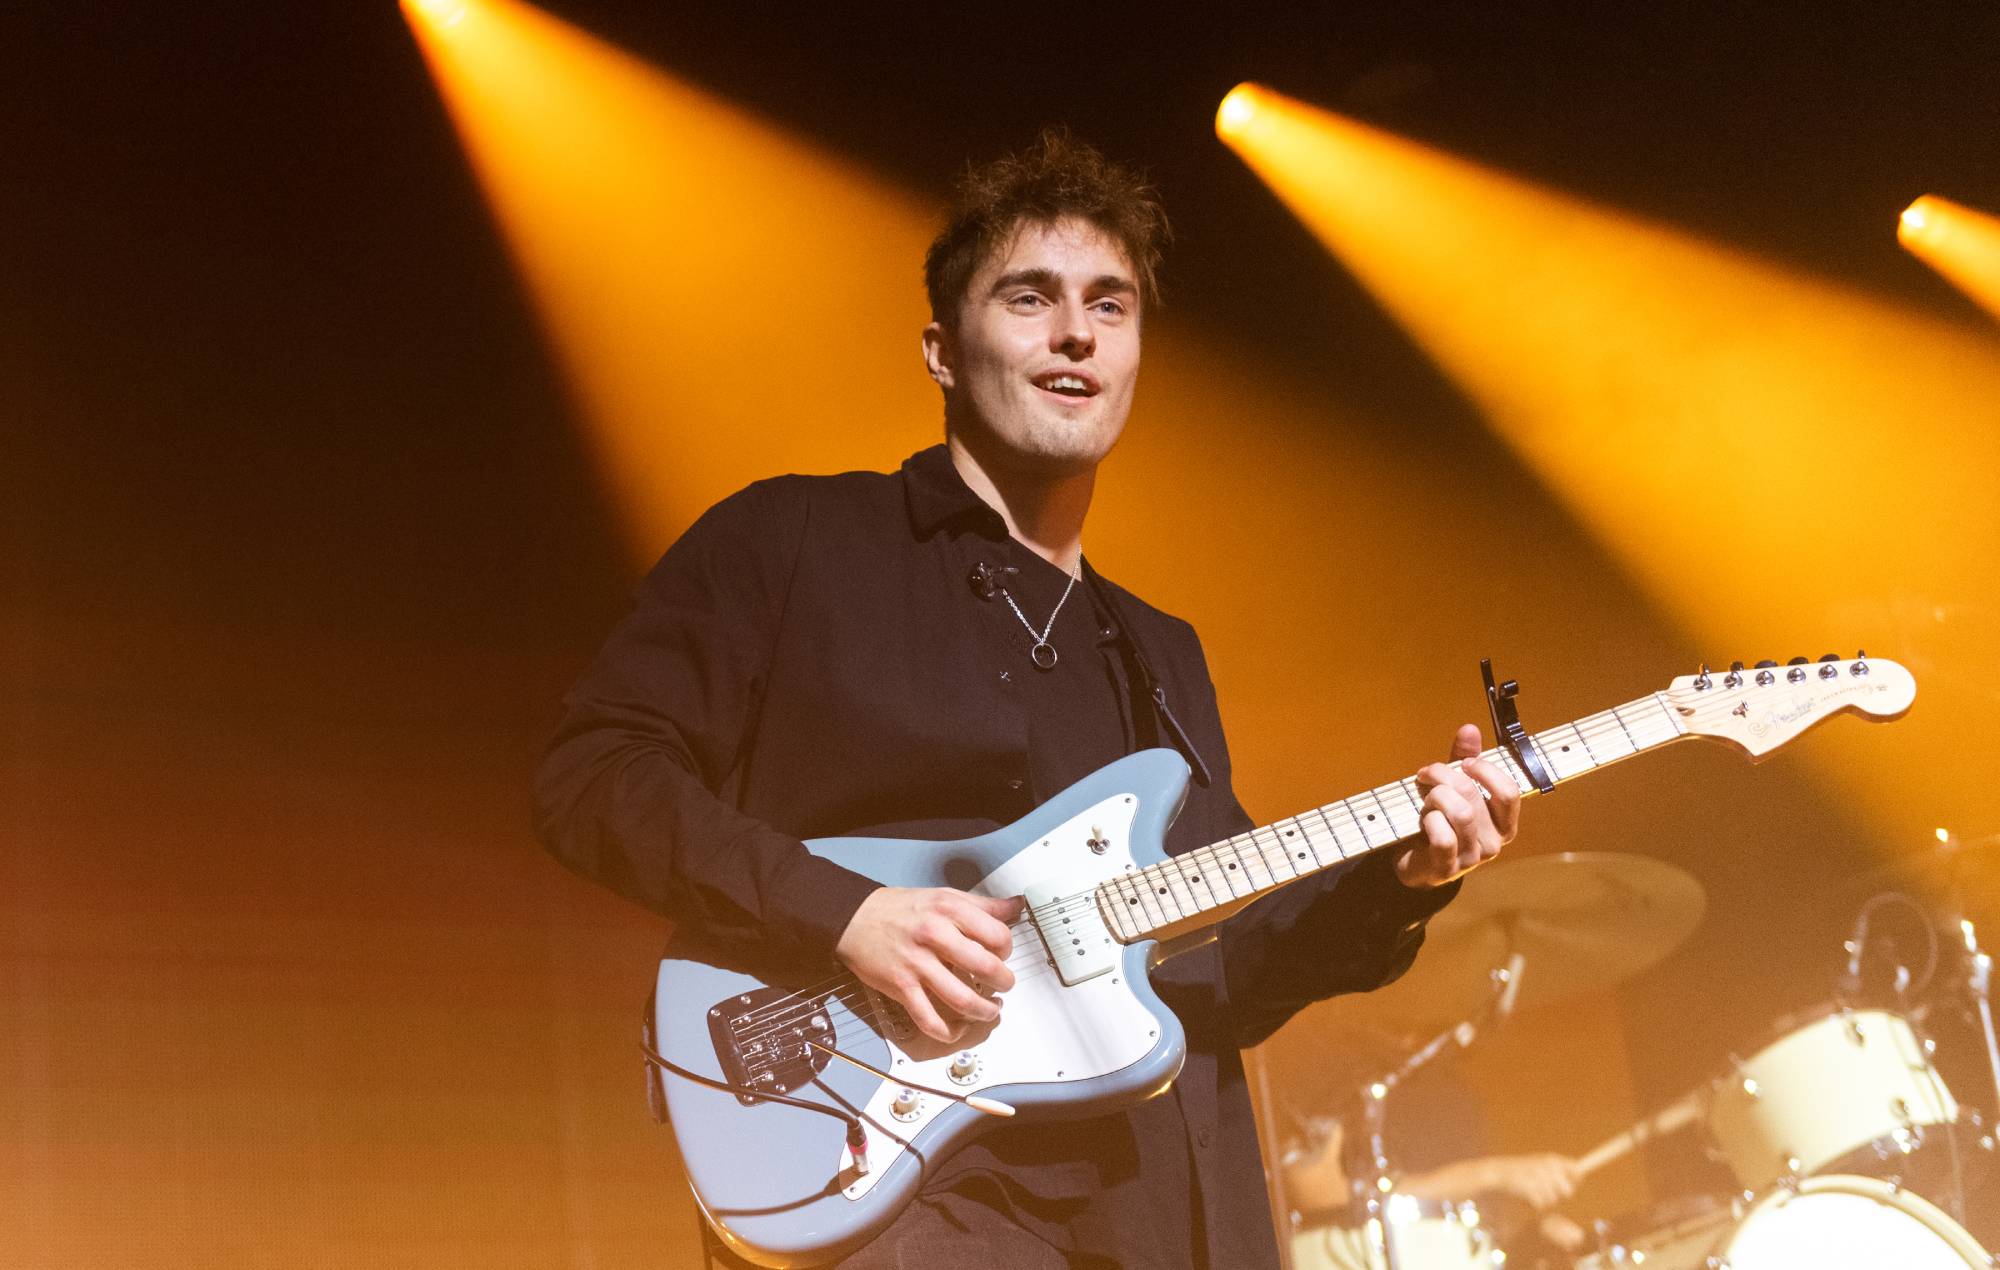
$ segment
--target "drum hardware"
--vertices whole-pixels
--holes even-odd
[[[1403,1270],[1406,1227],[1398,1220],[1415,1198],[1395,1193],[1394,1170],[1386,1142],[1387,1103],[1390,1095],[1452,1044],[1461,1050],[1470,1047],[1484,1028],[1502,1023],[1512,1013],[1523,983],[1526,955],[1513,950],[1504,965],[1489,971],[1489,998],[1478,1012],[1445,1028],[1405,1058],[1394,1070],[1362,1087],[1362,1100],[1372,1178],[1358,1176],[1353,1179],[1357,1211],[1364,1216],[1366,1229],[1387,1270]],[[1477,1221],[1477,1207],[1467,1204],[1462,1206]]]

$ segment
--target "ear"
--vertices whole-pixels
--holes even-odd
[[[956,358],[949,332],[940,322],[932,321],[923,330],[921,338],[924,359],[930,376],[942,389],[949,390],[954,386],[953,364]]]

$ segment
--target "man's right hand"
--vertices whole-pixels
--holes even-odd
[[[968,1022],[992,1022],[1000,1016],[1000,1005],[995,996],[1012,988],[1016,979],[1006,963],[1012,948],[1011,923],[1021,915],[1025,902],[1019,897],[1001,899],[974,895],[951,888],[882,888],[871,894],[856,911],[835,947],[835,954],[867,985],[901,1004],[918,1030],[947,1045],[959,1038]]]

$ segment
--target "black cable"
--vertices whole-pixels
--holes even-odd
[[[824,1114],[841,1120],[848,1130],[850,1143],[856,1136],[866,1137],[859,1117],[840,1109],[787,1095],[760,1090],[707,1077],[684,1068],[664,1058],[647,1042],[642,1040],[641,1049],[648,1062],[684,1079],[719,1091],[766,1100]]]

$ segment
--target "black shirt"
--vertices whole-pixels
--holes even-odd
[[[874,882],[806,852],[800,839],[845,834],[941,839],[981,834],[1016,820],[1076,777],[1131,749],[1179,742],[1210,779],[1194,784],[1166,844],[1174,855],[1246,830],[1252,823],[1237,801],[1212,686],[1194,630],[1089,571],[1056,620],[1057,669],[1040,673],[1026,657],[1033,638],[1001,598],[983,598],[969,577],[977,566],[1016,566],[1016,600],[1039,630],[1060,591],[1061,573],[1008,539],[1003,520],[959,479],[943,446],[910,458],[900,471],[759,481],[709,510],[667,553],[639,588],[635,606],[573,689],[537,778],[537,831],[569,866],[714,939],[750,941],[823,961]],[[1009,1124],[957,1152],[926,1189],[977,1194],[1056,1246],[1099,1252],[1125,1265],[1277,1265],[1240,1055],[1305,1005],[1338,992],[1364,990],[1400,975],[1422,941],[1422,921],[1457,889],[1406,890],[1379,853],[1291,886],[1222,923],[1216,944],[1162,964],[1154,983],[1187,1028],[1188,1059],[1171,1093],[1121,1114],[1079,1124]]]

